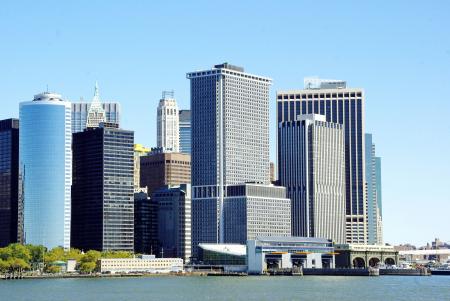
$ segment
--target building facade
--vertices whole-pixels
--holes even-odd
[[[141,188],[140,181],[140,157],[143,156],[147,155],[150,153],[151,149],[143,146],[144,145],[139,144],[135,144],[134,147],[134,192],[136,193],[141,191],[146,192],[148,191],[145,187]]]
[[[383,244],[382,225],[382,206],[381,183],[381,158],[376,156],[375,151],[375,144],[373,143],[372,134],[366,133],[365,136],[365,162],[367,186],[367,204],[368,244]]]
[[[278,129],[278,142],[280,185],[286,187],[288,196],[292,202],[292,236],[313,237],[332,239],[336,243],[346,243],[345,216],[345,169],[344,146],[344,136],[342,124],[327,122],[324,115],[310,115],[300,115],[297,120],[280,122]]]
[[[191,154],[191,111],[189,110],[180,110],[179,113],[179,132],[180,148],[180,152],[183,153]]]
[[[347,88],[345,81],[313,79],[305,79],[305,90],[281,91],[277,92],[277,122],[292,121],[296,119],[298,115],[313,114],[325,115],[326,121],[341,124],[344,132],[345,154],[346,212],[346,241],[350,243],[366,243],[367,237],[365,171],[364,149],[365,145],[364,126],[364,91],[360,89]],[[278,165],[280,162],[280,156],[278,152]]]
[[[179,126],[179,112],[177,103],[174,97],[173,91],[163,91],[162,98],[159,102],[157,110],[157,146],[161,148],[165,151],[179,152],[180,147]]]
[[[88,116],[91,115],[91,123],[90,127],[94,127],[98,126],[102,122],[113,123],[120,124],[120,120],[121,110],[120,104],[116,102],[100,102],[98,85],[96,83],[95,88],[94,97],[91,103],[84,102],[72,103],[72,133],[83,132],[86,128],[88,124]]]
[[[60,246],[70,248],[71,191],[72,177],[72,155],[71,110],[70,103],[62,99],[60,95],[47,92],[35,95],[33,101],[20,103],[20,132],[19,136],[20,162],[20,176],[23,180],[24,228],[24,237],[27,244],[43,245],[48,248]]]
[[[153,151],[145,156],[140,156],[140,187],[147,187],[148,193],[150,195],[157,189],[169,185],[174,186],[191,182],[191,160],[189,154],[177,153],[169,153],[157,151]]]
[[[0,248],[12,243],[21,242],[23,238],[21,234],[22,230],[21,224],[22,206],[19,192],[20,188],[19,173],[19,119],[7,119],[5,120],[0,120]]]
[[[223,205],[223,213],[224,237],[221,243],[232,244],[245,244],[247,240],[254,239],[258,236],[291,236],[291,203],[290,199],[286,198],[286,190],[284,187],[250,183],[236,185],[228,185],[224,194]],[[219,223],[220,203],[213,186],[206,186],[195,191],[193,195],[192,212],[193,217],[192,222],[193,255],[196,259],[198,255],[198,250],[197,246],[202,243],[218,243],[220,234]]]
[[[225,239],[224,202],[227,186],[253,182],[265,185],[270,184],[269,173],[269,88],[271,84],[271,79],[264,77],[246,73],[243,68],[224,63],[207,70],[188,73],[187,77],[190,81],[191,101],[192,143],[191,147],[192,157],[192,165],[193,207],[218,208],[204,219],[200,210],[194,211],[193,218],[193,252],[195,253],[198,243],[208,242],[223,243]],[[209,237],[207,241],[202,241],[204,237],[201,230]]]
[[[135,272],[146,273],[158,273],[183,272],[183,260],[179,258],[155,258],[154,256],[146,255],[141,255],[143,256],[132,258],[122,258],[100,259],[98,263],[99,268],[101,273],[109,273],[113,274],[118,273],[131,273]]]
[[[157,204],[158,238],[160,248],[160,252],[159,256],[164,257],[171,257],[182,258],[185,262],[189,262],[191,255],[191,189],[190,184],[182,184],[178,187],[168,187],[158,189],[152,193],[152,200]]]
[[[83,132],[73,134],[73,152],[74,156],[73,173],[72,200],[72,246],[84,250],[119,250],[134,251],[134,188],[133,184],[134,132],[120,129],[115,124],[102,124],[99,128],[88,129]]]
[[[159,254],[158,229],[158,204],[144,192],[139,192],[134,194],[134,249],[135,253],[144,254]]]

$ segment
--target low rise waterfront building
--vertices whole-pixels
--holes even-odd
[[[183,272],[183,260],[180,258],[157,258],[153,255],[143,255],[138,258],[125,258],[103,259],[99,260],[100,273],[109,273],[113,274],[118,273],[162,273],[179,272]]]
[[[249,274],[262,274],[270,271],[283,270],[293,270],[303,268],[335,268],[334,250],[332,241],[328,239],[304,237],[258,237],[258,239],[247,241],[247,262]]]
[[[336,256],[336,267],[343,268],[361,268],[376,267],[380,265],[394,266],[398,264],[398,251],[395,250],[393,246],[381,245],[355,244],[335,244]]]

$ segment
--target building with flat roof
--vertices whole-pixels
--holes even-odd
[[[186,153],[191,154],[191,111],[189,110],[180,110],[179,113],[179,130],[180,148],[180,152],[182,153]]]
[[[11,118],[13,119],[0,120],[0,248],[16,242],[22,242],[22,216],[23,212],[22,203],[20,195],[19,166],[19,119]]]
[[[250,239],[254,239],[258,236],[291,236],[291,202],[286,196],[286,190],[284,187],[267,185],[252,183],[247,183],[239,185],[230,185],[226,187],[223,203],[224,244],[244,244]],[[192,222],[193,256],[197,258],[197,246],[201,243],[217,243],[219,232],[218,225],[219,221],[218,217],[219,205],[213,186],[205,186],[201,189],[197,189],[194,193],[193,198],[197,199],[192,204],[192,214],[196,217]]]
[[[158,229],[158,204],[148,196],[146,192],[141,191],[134,194],[134,252],[140,254],[159,254]]]
[[[145,187],[141,187],[140,182],[140,157],[143,156],[148,155],[149,152],[150,154],[151,149],[144,146],[140,144],[134,144],[134,191],[135,193],[143,191],[143,192],[147,192],[147,188]]]
[[[280,185],[286,187],[288,196],[292,202],[292,235],[303,237],[323,237],[331,239],[337,243],[346,243],[345,190],[345,174],[344,137],[342,125],[337,123],[327,122],[324,115],[312,114],[298,116],[297,120],[280,122],[278,126],[279,180]]]
[[[359,88],[347,88],[345,81],[333,80],[323,80],[317,78],[305,80],[305,90],[277,91],[277,123],[296,120],[298,115],[315,114],[325,115],[326,121],[342,125],[344,134],[345,156],[345,190],[346,212],[346,241],[350,243],[367,243],[366,195],[365,155],[365,129],[364,106],[365,100],[364,91]],[[278,165],[281,161],[280,153],[278,148]]]
[[[376,156],[375,149],[375,144],[373,143],[372,134],[366,133],[365,136],[365,162],[367,186],[367,204],[368,244],[383,244],[382,207],[381,178],[381,158]]]
[[[283,270],[289,270],[294,271],[301,268],[334,268],[335,264],[334,259],[334,250],[332,241],[327,239],[319,238],[297,237],[259,237],[247,242],[247,261],[249,274],[260,274],[272,271]]]
[[[98,263],[99,268],[101,273],[109,273],[113,274],[118,273],[166,273],[177,272],[175,273],[183,272],[183,260],[180,258],[156,258],[153,256],[145,255],[139,258],[124,258],[104,259],[100,259]]]
[[[156,152],[151,151],[148,155],[140,156],[140,187],[147,187],[148,193],[150,195],[157,189],[169,185],[174,186],[187,183],[191,183],[191,158],[189,154],[177,153],[169,153],[154,151]]]
[[[24,229],[25,244],[42,245],[50,249],[56,247],[61,246],[68,250],[70,246],[71,206],[72,160],[71,103],[62,99],[61,95],[47,92],[34,95],[34,100],[20,103],[19,159],[20,169],[20,177],[23,181]]]
[[[85,250],[117,250],[134,251],[134,190],[133,186],[134,132],[121,129],[115,124],[104,124],[97,128],[89,128],[82,132],[73,134],[73,175],[72,198],[72,247]]]
[[[393,246],[383,245],[357,244],[336,244],[335,246],[336,254],[336,267],[345,268],[361,268],[376,267],[383,264],[389,266],[398,265],[398,253]]]
[[[152,201],[156,203],[157,207],[158,234],[159,250],[158,257],[174,257],[181,258],[186,262],[190,261],[191,253],[191,189],[190,184],[182,184],[176,187],[168,186],[155,190],[151,196]]]

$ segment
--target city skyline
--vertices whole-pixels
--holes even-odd
[[[210,68],[214,63],[225,61],[245,67],[255,73],[267,75],[274,79],[270,100],[271,112],[271,159],[275,162],[275,91],[299,88],[304,76],[316,75],[347,80],[350,86],[364,88],[366,95],[366,132],[373,133],[377,146],[377,155],[383,158],[383,218],[385,242],[394,244],[410,242],[421,246],[432,237],[450,240],[445,230],[450,226],[446,217],[449,207],[449,159],[445,153],[450,147],[446,114],[450,108],[445,98],[450,72],[450,43],[442,37],[448,36],[449,21],[444,17],[449,4],[442,1],[439,10],[399,1],[386,11],[374,4],[354,4],[354,9],[348,12],[346,4],[328,4],[329,11],[322,10],[326,4],[289,3],[283,8],[269,4],[256,13],[249,13],[253,3],[241,5],[242,10],[232,11],[236,18],[252,15],[248,20],[241,18],[244,24],[255,24],[254,28],[238,33],[243,24],[229,24],[230,28],[219,26],[217,30],[229,38],[235,38],[236,45],[231,44],[216,52],[202,41],[212,39],[218,32],[202,28],[198,35],[190,36],[182,26],[190,18],[181,17],[172,24],[151,27],[161,21],[160,17],[153,18],[152,9],[157,15],[170,8],[179,16],[188,4],[180,3],[177,7],[145,4],[140,3],[136,19],[116,33],[120,43],[132,46],[122,54],[126,46],[117,45],[115,31],[107,28],[108,24],[126,14],[120,5],[108,6],[106,15],[97,17],[97,12],[105,8],[99,3],[80,5],[82,8],[55,5],[29,4],[35,14],[14,14],[20,7],[9,3],[0,14],[5,48],[0,53],[9,59],[1,63],[4,71],[2,77],[5,108],[0,111],[0,119],[18,118],[18,104],[45,89],[46,85],[53,91],[72,101],[92,95],[92,85],[97,79],[102,89],[103,99],[113,99],[122,104],[123,118],[120,126],[136,131],[136,142],[151,146],[156,145],[154,112],[161,89],[175,89],[180,109],[189,109],[189,84],[184,74],[191,70]],[[146,31],[156,39],[171,33],[180,45],[187,43],[192,46],[174,50],[172,46],[153,47],[156,40],[142,37]],[[56,12],[54,20],[38,20],[39,11]],[[213,20],[213,6],[207,6],[198,16]],[[87,24],[78,27],[65,20],[80,17],[87,19]],[[312,47],[297,47],[302,39],[291,39],[306,36]],[[273,14],[286,20],[282,31],[273,19]],[[418,121],[431,111],[434,117],[433,122],[425,123]],[[344,34],[330,34],[328,30],[340,25]],[[314,18],[319,12],[324,14],[323,22],[318,25]],[[335,46],[331,49],[322,45],[324,36]],[[376,25],[381,12],[385,17],[385,24]],[[293,42],[281,50],[277,49],[279,43]],[[30,51],[27,45],[35,43],[42,46]],[[40,69],[39,78],[32,74],[33,69]],[[425,139],[429,132],[439,139]],[[361,26],[352,29],[353,22],[360,22]],[[296,16],[303,21],[294,27]],[[142,28],[131,34],[130,27]],[[432,189],[416,189],[416,187],[432,187]]]

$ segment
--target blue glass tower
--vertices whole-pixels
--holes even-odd
[[[191,111],[189,110],[180,110],[179,113],[179,130],[180,148],[180,152],[183,153],[191,154]]]
[[[62,100],[60,95],[46,92],[34,96],[33,101],[20,103],[20,120],[21,126],[19,143],[20,155],[20,172],[23,180],[24,224],[24,236],[26,244],[41,244],[49,248],[60,246],[70,248],[71,186],[72,179],[71,126],[71,108],[70,103]]]

